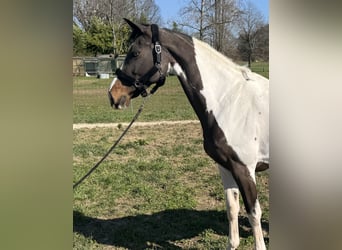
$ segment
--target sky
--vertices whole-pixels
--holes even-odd
[[[187,1],[188,0],[155,0],[155,3],[159,6],[162,18],[165,24],[166,25],[167,25],[167,21],[173,18],[176,18],[179,14],[179,10],[180,10],[182,6],[184,6]],[[264,16],[266,21],[270,20],[269,19],[269,0],[251,0],[255,6],[259,9]]]

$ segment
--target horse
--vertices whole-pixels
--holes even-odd
[[[269,80],[245,67],[238,65],[206,43],[184,34],[159,27],[155,24],[139,24],[125,19],[132,31],[130,38],[131,44],[121,68],[116,71],[116,76],[111,83],[108,90],[110,105],[115,109],[121,109],[127,107],[133,98],[147,95],[146,89],[155,84],[151,92],[155,91],[164,84],[166,78],[171,71],[176,74],[186,95],[200,122],[203,132],[203,144],[205,152],[217,163],[224,189],[227,214],[229,225],[229,241],[227,249],[236,249],[240,244],[238,217],[240,208],[239,201],[240,193],[253,231],[255,250],[266,250],[261,224],[262,211],[259,203],[257,194],[255,172],[263,171],[269,168]]]

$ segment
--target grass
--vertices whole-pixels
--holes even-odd
[[[118,111],[110,108],[109,101],[107,95],[107,90],[112,79],[105,79],[87,78],[83,77],[81,78],[74,78],[73,103],[74,123],[119,122],[129,122],[140,106],[142,98],[137,98],[132,101],[133,107]],[[164,86],[158,90],[150,100],[146,103],[144,111],[139,118],[140,121],[176,120],[197,119],[195,114],[186,97],[182,89],[178,80],[175,76],[168,77]]]
[[[112,79],[103,79],[80,77],[75,77],[73,83],[73,114],[74,123],[95,123],[118,122],[129,122],[137,111],[143,98],[137,98],[132,101],[132,106],[124,110],[117,111],[110,108],[107,93],[108,88]],[[158,90],[152,98],[146,103],[144,111],[139,118],[139,121],[177,120],[192,120],[197,118],[184,93],[176,76],[171,76],[166,79],[165,85]],[[268,77],[268,63],[259,62],[252,65],[252,70],[253,70],[267,77]]]
[[[73,209],[74,225],[74,236],[73,249],[216,249],[225,249],[228,242],[228,227],[223,194],[223,189],[216,165],[204,152],[202,142],[202,132],[199,124],[188,124],[186,125],[164,125],[137,127],[132,128],[114,151],[91,176],[74,191],[74,205]],[[141,98],[134,99],[133,110],[115,111],[109,107],[106,91],[111,80],[90,78],[74,78],[74,123],[85,122],[129,122],[139,105]],[[74,182],[84,175],[105,153],[123,130],[123,126],[117,127],[73,130],[73,160]],[[182,90],[180,85],[175,77],[168,77],[166,83],[147,104],[138,121],[175,120],[197,119]],[[268,246],[269,199],[268,190],[268,172],[257,174],[259,198],[263,212],[262,221]],[[242,202],[240,197],[241,209],[239,220],[241,241],[239,249],[252,249],[254,240]]]
[[[252,71],[264,76],[264,77],[269,78],[269,62],[254,62],[253,64],[252,62],[251,69]]]
[[[131,130],[118,147],[100,167],[74,191],[74,249],[225,249],[227,242],[228,227],[222,186],[216,165],[204,152],[201,139],[201,129],[199,124],[188,124],[186,125],[165,125],[137,127]],[[87,172],[91,166],[97,162],[124,128],[98,128],[94,129],[83,129],[74,131],[74,182]],[[266,229],[268,224],[268,173],[258,174],[261,205],[263,209],[263,222]],[[252,233],[241,201],[241,212],[240,223],[241,249],[251,249],[253,244]]]

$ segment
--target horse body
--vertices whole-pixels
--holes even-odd
[[[260,222],[261,216],[261,209],[258,201],[255,196],[256,195],[255,182],[255,170],[258,162],[263,162],[268,164],[269,158],[268,117],[269,113],[268,108],[268,80],[246,69],[235,64],[227,58],[213,49],[203,42],[193,39],[197,63],[201,77],[204,86],[200,93],[205,97],[207,112],[211,112],[217,121],[217,125],[222,131],[225,139],[224,144],[229,144],[238,157],[240,164],[236,163],[229,167],[230,164],[223,164],[219,165],[220,172],[225,191],[228,212],[230,239],[230,249],[234,249],[239,245],[238,228],[238,214],[239,210],[238,193],[238,187],[242,191],[244,200],[249,217],[256,239],[256,249],[265,249]],[[246,168],[241,175],[241,170],[234,170],[234,168]],[[216,63],[208,63],[208,58]],[[242,177],[244,180],[237,183]],[[250,189],[254,190],[248,195]]]
[[[229,224],[229,244],[228,249],[236,249],[239,244],[238,216],[239,210],[239,190],[242,196],[255,238],[255,249],[266,249],[261,228],[261,209],[257,197],[257,192],[255,182],[255,171],[260,162],[268,168],[268,154],[269,150],[268,135],[268,80],[252,72],[248,69],[237,65],[205,43],[182,34],[160,28],[159,32],[163,55],[160,71],[167,73],[171,66],[176,73],[189,100],[201,123],[203,129],[204,147],[207,154],[218,163],[220,173],[224,186]],[[146,70],[141,69],[141,64],[134,63],[134,59],[125,61],[122,70],[130,73],[134,77],[140,77]],[[128,21],[134,32],[140,34],[136,40],[140,38],[147,40],[152,36],[146,26],[139,26]],[[126,85],[127,92],[126,96],[136,96],[134,87],[130,93]],[[113,97],[116,93],[111,87],[109,91]],[[151,48],[151,46],[145,46],[145,49]],[[131,57],[128,52],[127,58]],[[146,53],[142,48],[141,52]]]
[[[206,44],[194,38],[195,56],[203,84],[203,89],[199,92],[205,97],[207,112],[212,112],[219,126],[222,130],[226,139],[239,156],[243,163],[248,166],[252,166],[261,161],[268,163],[268,80],[252,72],[245,68],[238,66]],[[208,63],[208,58],[216,63]]]

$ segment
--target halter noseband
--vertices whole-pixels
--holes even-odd
[[[153,58],[154,64],[152,68],[144,75],[137,79],[130,76],[125,73],[120,69],[117,69],[116,72],[117,78],[125,85],[130,87],[134,86],[144,98],[147,95],[146,89],[153,83],[149,80],[155,73],[159,72],[160,76],[157,82],[154,83],[156,84],[153,88],[150,93],[153,94],[160,86],[164,85],[165,81],[165,75],[161,71],[161,53],[162,49],[159,40],[159,30],[157,24],[151,24],[152,38],[152,42],[154,45],[154,49],[152,50],[153,54]]]

